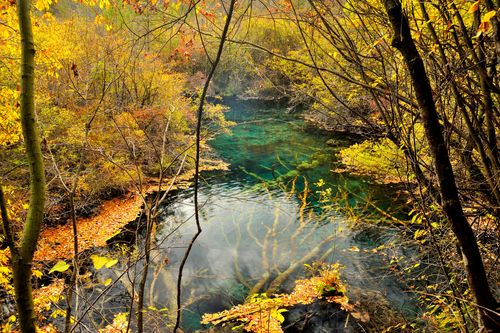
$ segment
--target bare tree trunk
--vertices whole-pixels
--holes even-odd
[[[478,306],[480,317],[487,332],[497,332],[500,328],[500,317],[495,311],[498,305],[489,287],[487,278],[478,246],[473,231],[464,215],[450,161],[447,147],[445,143],[434,101],[430,84],[422,59],[411,36],[408,19],[403,13],[401,4],[399,0],[383,0],[384,4],[392,26],[394,34],[392,44],[402,54],[411,77],[430,149],[439,183],[440,194],[442,199],[442,207],[457,238],[461,248],[469,286]]]
[[[34,80],[35,52],[30,15],[30,0],[18,0],[17,9],[21,39],[21,87],[20,106],[22,130],[30,174],[30,199],[28,212],[19,246],[17,246],[13,237],[2,193],[2,218],[4,226],[4,231],[11,251],[15,297],[18,313],[21,333],[36,333],[36,320],[32,295],[31,276],[32,261],[43,220],[45,197],[45,180],[43,160],[36,120],[34,101]]]

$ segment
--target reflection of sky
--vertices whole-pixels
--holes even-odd
[[[206,202],[201,212],[203,228],[203,232],[197,240],[189,261],[193,266],[192,270],[201,269],[200,265],[206,264],[212,274],[222,276],[234,271],[235,267],[234,259],[237,257],[239,267],[250,274],[248,278],[255,279],[261,276],[263,272],[262,261],[263,251],[262,247],[267,247],[267,259],[272,267],[287,266],[292,260],[305,254],[325,237],[336,231],[336,223],[325,224],[313,219],[292,241],[291,237],[297,230],[299,226],[299,208],[296,200],[283,197],[275,197],[259,192],[242,191],[244,192],[222,193],[222,197],[214,193],[204,193],[200,197],[200,202]],[[191,202],[191,197],[176,203],[172,208],[177,216],[192,216],[194,209]],[[179,244],[185,243],[196,229],[192,219],[179,230],[185,236],[179,240]],[[166,227],[159,232],[159,238],[169,232]],[[167,242],[170,248],[173,243]],[[275,250],[274,256],[272,250],[274,246]],[[174,250],[172,256],[177,256]],[[183,255],[181,250],[178,255]]]
[[[205,204],[201,212],[203,232],[195,243],[183,273],[184,277],[186,299],[193,295],[202,296],[208,293],[214,294],[219,301],[210,300],[205,306],[215,308],[203,310],[209,312],[217,311],[223,304],[228,305],[232,298],[242,298],[248,290],[246,286],[256,283],[264,273],[268,273],[275,278],[277,270],[284,271],[295,261],[305,256],[316,246],[336,232],[341,223],[340,218],[328,217],[334,223],[320,223],[322,218],[312,219],[298,232],[299,225],[299,206],[296,198],[289,198],[279,193],[270,194],[262,192],[234,190],[223,186],[218,186],[200,194],[200,201]],[[171,263],[168,270],[163,271],[159,274],[173,274],[172,268],[177,268],[184,253],[184,248],[178,248],[188,243],[196,228],[192,218],[178,230],[182,236],[174,241],[168,240],[164,243],[162,252],[168,257]],[[164,227],[160,229],[157,236],[158,241],[170,233],[170,228],[177,226],[167,222],[173,218],[193,216],[192,197],[187,197],[168,207],[172,215],[166,217]],[[340,251],[349,247],[350,242],[349,233],[345,231],[323,245],[323,249],[336,248],[326,260],[333,261],[347,258]],[[155,300],[161,304],[168,301],[172,294],[164,292]],[[245,278],[243,283],[238,277]],[[302,273],[302,269],[297,270]]]

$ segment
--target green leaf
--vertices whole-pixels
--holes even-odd
[[[64,261],[59,261],[56,265],[52,267],[53,268],[49,271],[49,275],[50,274],[54,272],[64,272],[69,269],[70,266]]]

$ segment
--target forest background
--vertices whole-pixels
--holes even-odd
[[[180,1],[84,1],[80,2],[40,0],[30,6],[36,56],[34,102],[47,191],[43,212],[44,229],[34,260],[35,286],[45,285],[57,273],[69,274],[43,300],[35,298],[36,321],[47,330],[54,329],[48,313],[65,316],[65,331],[73,330],[79,322],[71,320],[73,291],[77,291],[79,253],[102,244],[136,216],[123,213],[121,220],[91,242],[73,237],[55,241],[66,245],[57,251],[45,229],[69,223],[76,229],[76,218],[94,216],[102,207],[102,202],[132,192],[140,194],[128,203],[132,207],[144,205],[147,235],[151,234],[163,196],[146,196],[156,189],[169,189],[174,180],[200,167],[198,153],[209,136],[232,125],[224,120],[225,108],[215,96],[237,96],[241,98],[286,99],[291,108],[306,108],[305,119],[322,130],[358,135],[359,141],[339,154],[348,170],[368,175],[381,182],[399,182],[408,190],[409,219],[399,226],[427,259],[438,267],[431,276],[421,272],[415,291],[426,305],[421,321],[398,324],[396,329],[451,331],[495,330],[498,326],[498,235],[500,202],[498,141],[500,32],[498,16],[499,1],[356,1],[244,1],[240,2]],[[0,113],[2,118],[0,140],[2,187],[2,243],[0,281],[6,301],[13,298],[11,247],[13,249],[34,204],[29,199],[31,163],[21,128],[23,104],[19,72],[22,56],[19,10],[21,2],[0,0]],[[18,317],[7,309],[2,319],[5,332],[17,326]],[[49,311],[55,297],[65,290],[66,309]],[[201,168],[217,166],[208,153],[203,156]],[[143,311],[138,311],[136,326],[142,331]],[[148,260],[147,245],[138,260]],[[139,274],[137,290],[146,276]],[[142,307],[139,291],[138,306]]]

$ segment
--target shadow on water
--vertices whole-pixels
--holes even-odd
[[[247,103],[232,102],[227,118],[238,123],[230,133],[216,136],[210,143],[215,153],[230,164],[230,171],[204,173],[199,196],[202,207],[200,213],[203,231],[193,248],[183,273],[183,302],[184,306],[182,327],[185,333],[201,329],[199,322],[202,314],[220,311],[242,302],[250,291],[264,291],[273,285],[274,278],[297,266],[278,287],[285,292],[292,288],[294,279],[301,277],[303,264],[319,260],[327,262],[338,262],[343,265],[342,276],[349,288],[373,291],[386,298],[393,308],[409,315],[415,310],[415,305],[396,279],[387,273],[386,264],[378,254],[363,252],[397,236],[389,230],[374,230],[360,234],[352,231],[345,216],[336,210],[324,210],[314,198],[317,191],[329,187],[335,192],[345,189],[357,195],[343,198],[355,206],[356,201],[376,200],[379,207],[386,209],[398,204],[390,187],[372,184],[367,179],[332,173],[338,162],[335,157],[338,147],[349,145],[349,138],[335,138],[338,142],[335,148],[325,143],[330,137],[305,131],[303,121],[295,115],[286,114],[285,109],[260,108]],[[192,189],[178,192],[166,205],[156,235],[156,245],[151,256],[153,262],[148,282],[148,305],[158,309],[175,309],[175,288],[177,271],[186,247],[195,231],[193,196]],[[320,179],[326,184],[321,188],[314,184]],[[346,318],[339,316],[339,323]]]

